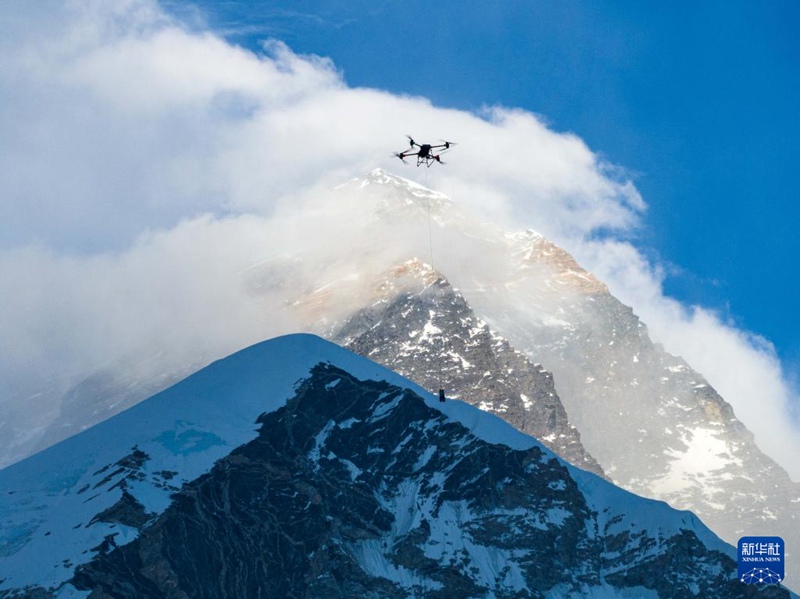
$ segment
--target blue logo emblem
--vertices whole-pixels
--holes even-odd
[[[740,581],[746,584],[764,585],[781,583],[785,577],[784,560],[784,541],[779,537],[742,537],[738,543],[738,577]]]

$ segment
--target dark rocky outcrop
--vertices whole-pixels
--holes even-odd
[[[732,579],[736,564],[725,554],[704,544],[690,527],[674,531],[656,518],[649,528],[630,524],[610,506],[601,514],[592,508],[578,481],[567,467],[538,445],[518,450],[485,442],[410,392],[382,382],[360,381],[331,365],[318,365],[283,409],[261,416],[259,436],[216,463],[211,472],[184,486],[168,509],[144,529],[135,541],[99,555],[78,569],[72,584],[90,592],[91,599],[329,597],[542,597],[555,588],[565,596],[580,596],[592,589],[652,589],[661,597],[789,597],[788,593],[776,587],[759,592]]]
[[[333,340],[358,353],[388,367],[431,390],[444,389],[448,395],[460,398],[502,418],[520,430],[537,438],[546,446],[575,466],[603,475],[602,468],[583,446],[577,429],[572,425],[555,389],[552,375],[540,365],[532,363],[526,356],[514,350],[506,340],[492,332],[488,325],[476,316],[462,295],[452,288],[448,281],[418,261],[410,261],[390,271],[380,291],[380,301],[353,314],[332,336]]]

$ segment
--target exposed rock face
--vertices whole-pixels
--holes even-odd
[[[646,327],[630,309],[562,259],[537,258],[552,245],[533,234],[515,236],[511,241],[518,266],[519,286],[524,289],[527,269],[536,267],[535,280],[540,281],[542,265],[551,271],[548,282],[560,281],[571,289],[558,303],[557,319],[525,319],[521,310],[501,311],[491,308],[478,312],[529,356],[533,355],[554,373],[556,387],[573,424],[579,429],[584,446],[599,462],[609,477],[617,484],[640,495],[661,499],[680,509],[690,509],[730,544],[747,535],[780,535],[792,546],[800,546],[800,485],[792,482],[785,470],[760,451],[748,429],[736,417],[730,405],[681,358],[673,356],[651,341]],[[488,299],[477,294],[469,298],[480,310]],[[799,555],[786,557],[794,568],[800,565]],[[524,293],[515,301],[525,302]],[[532,305],[538,298],[528,296]]]
[[[259,437],[218,462],[209,473],[183,487],[170,507],[133,542],[100,555],[78,570],[73,583],[93,598],[131,598],[404,597],[509,597],[582,596],[594,592],[637,592],[644,597],[788,597],[789,593],[775,587],[761,593],[731,578],[736,566],[728,555],[698,539],[696,519],[627,495],[628,505],[596,505],[586,496],[585,485],[609,485],[589,475],[569,470],[537,445],[524,451],[487,443],[433,409],[409,391],[382,382],[360,381],[333,366],[319,365],[283,409],[262,416]],[[648,509],[655,520],[640,527],[633,512]],[[673,529],[674,521],[682,521],[685,527]]]
[[[495,270],[452,268],[458,265],[447,258],[447,249],[437,245],[438,266],[457,289],[477,317],[514,348],[553,374],[555,390],[573,426],[580,432],[581,444],[614,483],[642,495],[667,501],[673,506],[695,512],[728,542],[735,543],[742,535],[779,535],[792,547],[800,547],[800,484],[792,482],[785,470],[759,449],[752,435],[736,417],[731,407],[692,366],[651,341],[647,328],[629,307],[617,300],[600,280],[580,266],[570,254],[534,231],[512,233],[471,221],[458,205],[425,197],[422,191],[407,189],[402,179],[375,172],[364,179],[359,193],[373,189],[377,204],[395,202],[394,215],[403,209],[398,199],[404,190],[409,215],[429,201],[435,242],[441,237],[458,246],[470,244],[491,257]],[[793,551],[786,559],[791,571],[800,572],[800,552]],[[374,311],[380,307],[366,302],[359,311]],[[504,379],[503,372],[493,371],[494,380]],[[393,188],[392,196],[382,194],[384,186]],[[406,355],[404,362],[413,363],[414,356]]]
[[[410,261],[395,268],[380,282],[376,301],[369,307],[354,313],[332,336],[332,340],[401,374],[434,392],[441,387],[450,397],[457,397],[501,417],[522,431],[532,435],[574,465],[602,475],[602,469],[582,445],[578,431],[572,426],[555,390],[552,375],[512,348],[507,341],[492,332],[486,323],[478,318],[461,295],[428,266],[416,261]]]
[[[756,446],[752,436],[705,379],[682,360],[652,343],[644,323],[566,252],[534,232],[509,233],[470,218],[457,202],[380,170],[343,187],[325,209],[341,212],[344,198],[350,229],[342,227],[342,233],[362,240],[357,252],[334,263],[309,240],[308,254],[280,257],[248,272],[247,288],[285,290],[287,299],[305,319],[306,329],[329,334],[334,331],[355,349],[402,371],[435,392],[440,385],[468,400],[486,392],[477,404],[511,417],[516,426],[532,432],[575,463],[591,469],[591,455],[614,483],[646,496],[662,499],[677,507],[694,511],[729,543],[745,534],[783,536],[792,552],[787,559],[790,578],[800,571],[799,486]],[[69,435],[113,414],[169,380],[171,374],[163,371],[156,383],[118,372],[92,377],[74,389],[65,400],[61,419],[51,431]],[[459,292],[469,311],[461,311],[445,286],[426,279],[423,285],[374,290],[388,267],[415,256],[429,256],[429,226],[436,242],[436,265]],[[17,460],[37,444],[30,431],[44,429],[56,416],[49,414],[32,422],[4,413],[0,419],[0,459]],[[464,247],[473,255],[488,256],[483,267],[462,264]],[[400,343],[401,334],[428,330],[424,343]],[[429,305],[449,306],[450,316],[430,317]],[[397,343],[385,346],[367,325],[376,326]],[[386,220],[402,242],[385,244]],[[560,399],[553,430],[549,405],[556,405],[552,398]],[[517,382],[508,377],[508,369],[524,374]],[[536,407],[527,410],[524,397],[537,399]],[[580,450],[570,429],[580,431]],[[529,359],[521,365],[514,349]],[[12,550],[24,535],[10,541]],[[480,382],[470,378],[489,372]],[[163,478],[164,489],[174,484]]]

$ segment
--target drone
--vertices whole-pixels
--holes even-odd
[[[428,167],[435,162],[444,164],[439,156],[456,144],[453,142],[444,141],[440,144],[417,144],[414,139],[407,135],[410,143],[410,149],[393,154],[404,161],[406,157],[416,156],[417,160],[417,166],[424,164]],[[434,153],[435,150],[442,150],[437,153]]]

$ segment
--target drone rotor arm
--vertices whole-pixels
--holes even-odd
[[[409,145],[411,148],[416,147],[420,147],[420,143],[419,145],[410,135],[406,134],[406,138],[407,137],[409,141]]]

